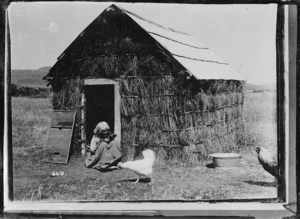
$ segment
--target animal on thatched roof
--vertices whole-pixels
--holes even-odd
[[[128,161],[124,163],[119,163],[118,166],[123,169],[128,169],[136,173],[139,177],[135,182],[135,184],[139,181],[141,176],[149,177],[152,183],[153,181],[154,183],[153,177],[152,179],[151,175],[153,171],[153,166],[155,159],[155,155],[153,151],[149,149],[147,149],[142,152],[144,158],[140,160],[130,161]]]
[[[270,153],[269,151],[264,148],[260,147],[257,147],[256,150],[258,157],[259,162],[267,172],[274,176],[277,180],[278,178],[278,163],[276,157],[271,154]]]

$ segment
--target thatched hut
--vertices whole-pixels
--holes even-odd
[[[53,109],[58,110],[77,110],[77,124],[81,125],[80,135],[82,146],[91,139],[94,126],[100,121],[107,121],[119,138],[126,159],[131,159],[139,154],[145,148],[151,148],[156,152],[159,161],[171,160],[196,162],[202,160],[211,152],[235,151],[241,146],[243,129],[242,122],[243,90],[244,81],[242,77],[233,71],[227,63],[212,53],[210,49],[198,42],[190,35],[162,26],[114,5],[112,5],[105,10],[87,27],[80,34],[60,56],[45,78],[53,86]]]

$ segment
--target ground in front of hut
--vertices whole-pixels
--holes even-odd
[[[128,170],[116,170],[109,172],[102,172],[84,167],[84,158],[79,155],[71,157],[68,165],[37,162],[32,163],[32,156],[28,157],[17,157],[23,162],[14,168],[14,200],[34,201],[40,200],[36,192],[41,185],[42,187],[41,196],[41,201],[55,201],[86,200],[109,201],[132,200],[203,200],[226,199],[247,199],[276,198],[277,194],[277,189],[274,177],[265,172],[259,163],[254,153],[244,154],[244,155],[238,167],[232,168],[211,168],[211,165],[203,165],[185,166],[184,164],[172,165],[155,165],[153,177],[155,183],[149,184],[149,179],[142,179],[139,183],[134,184],[137,178],[136,174]],[[52,171],[64,171],[64,176],[51,176]],[[34,156],[42,158],[42,152],[37,152]]]
[[[171,164],[155,164],[153,176],[155,182],[149,185],[148,180],[141,180],[137,185],[133,182],[138,178],[136,174],[128,170],[116,170],[109,172],[100,172],[96,170],[84,168],[84,158],[80,155],[72,155],[67,165],[48,163],[42,163],[44,149],[47,139],[47,133],[50,126],[52,106],[50,99],[12,98],[13,138],[13,177],[14,201],[43,201],[47,202],[84,200],[99,201],[154,200],[203,200],[236,199],[260,199],[277,197],[277,184],[274,177],[267,173],[258,162],[255,150],[256,146],[268,146],[272,151],[276,150],[276,112],[274,95],[267,93],[256,93],[252,94],[246,94],[244,106],[245,136],[246,147],[241,150],[242,159],[237,167],[224,169],[218,168],[211,168],[210,161],[201,164],[189,166],[183,163]],[[52,171],[63,171],[64,175],[52,177]],[[38,192],[39,188],[41,188],[41,197]]]

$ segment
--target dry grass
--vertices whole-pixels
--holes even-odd
[[[245,130],[245,137],[246,149],[253,150],[253,147],[259,146],[267,148],[275,152],[277,151],[277,125],[276,102],[276,92],[264,92],[262,93],[250,93],[246,94],[245,98],[243,114]]]
[[[38,98],[34,99],[30,98],[14,97],[12,100],[12,126],[13,128],[12,132],[13,138],[13,145],[14,149],[19,148],[27,148],[25,147],[40,148],[45,145],[47,136],[48,130],[50,126],[52,113],[52,109],[51,100],[43,98]]]
[[[12,100],[12,133],[13,153],[13,157],[14,171],[24,166],[28,168],[32,171],[37,170],[41,168],[41,161],[43,157],[44,146],[45,146],[51,121],[52,111],[52,107],[50,99],[44,99],[35,98],[35,99],[20,97],[14,97]]]
[[[104,173],[84,168],[84,157],[78,156],[72,156],[68,165],[42,163],[43,149],[46,143],[47,135],[50,126],[52,106],[50,100],[45,99],[13,98],[12,106],[13,118],[13,145],[14,167],[14,198],[17,200],[38,201],[35,191],[42,185],[42,201],[93,200],[103,201],[122,200],[200,200],[242,198],[269,198],[276,197],[276,188],[274,184],[274,178],[262,169],[257,160],[254,149],[255,145],[270,146],[274,149],[276,148],[276,126],[275,101],[273,93],[257,93],[253,94],[246,94],[244,108],[245,141],[247,146],[240,151],[244,158],[238,168],[224,170],[209,168],[205,165],[187,165],[183,163],[168,163],[164,165],[156,164],[154,172],[154,185],[150,185],[144,181],[135,185],[131,182],[138,176],[128,170],[120,170]],[[52,170],[57,171],[63,170],[67,175],[58,177],[50,177]]]
[[[143,179],[137,184],[132,183],[138,178],[134,173],[128,170],[116,170],[111,172],[101,173],[96,170],[87,169],[82,165],[84,158],[79,157],[75,158],[73,157],[68,165],[44,164],[43,170],[35,171],[35,175],[30,175],[24,166],[21,168],[23,174],[17,174],[15,177],[15,199],[30,201],[33,193],[41,186],[43,187],[42,194],[42,201],[73,201],[80,200],[103,201],[124,201],[155,200],[204,200],[221,199],[272,198],[276,198],[276,188],[273,177],[264,171],[260,166],[254,157],[248,158],[236,168],[226,169],[215,169],[204,166],[169,165],[167,166],[155,165],[153,177],[155,181],[153,184],[148,184],[149,180]],[[67,174],[64,176],[54,177],[50,177],[51,170],[62,170]],[[34,196],[33,200],[36,201],[38,197]]]

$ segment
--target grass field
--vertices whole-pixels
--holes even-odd
[[[155,164],[153,177],[155,181],[151,186],[146,180],[137,184],[133,184],[137,176],[128,170],[116,170],[111,172],[101,173],[96,170],[86,169],[84,165],[84,158],[80,155],[72,155],[68,165],[51,164],[42,162],[44,147],[47,140],[47,134],[50,126],[52,107],[50,99],[35,99],[16,97],[12,100],[13,132],[14,192],[15,200],[32,201],[37,200],[36,192],[41,186],[42,201],[89,200],[107,201],[116,200],[196,200],[229,199],[272,198],[277,196],[276,184],[273,177],[262,169],[258,162],[254,148],[258,146],[264,146],[276,153],[276,104],[275,93],[267,92],[263,93],[250,93],[245,95],[244,112],[245,138],[246,146],[240,152],[243,157],[238,167],[229,169],[215,169],[209,167],[210,160],[202,165],[187,165],[183,164],[171,165]],[[51,171],[65,171],[65,176],[51,177]]]
[[[277,129],[276,98],[276,92],[263,92],[261,93],[250,93],[246,94],[245,99],[243,110],[243,114],[245,130],[245,141],[247,146],[258,146],[264,147],[269,149],[269,150],[277,153]],[[247,147],[246,149],[252,148],[251,147]]]

